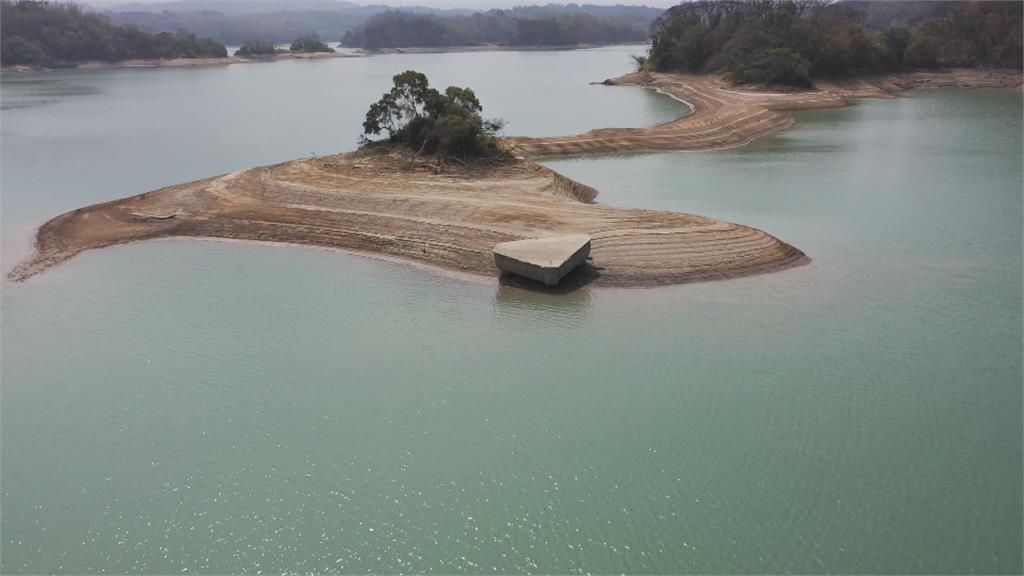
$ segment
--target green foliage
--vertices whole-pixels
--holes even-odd
[[[655,32],[650,57],[655,67],[660,70],[675,70],[693,72],[701,71],[714,50],[709,38],[710,27],[702,20],[701,15],[694,11],[678,10],[677,7],[667,11],[665,15],[658,19],[653,26],[660,26]],[[665,18],[674,11],[674,17]]]
[[[806,86],[812,77],[839,77],[899,70],[906,66],[919,67],[950,66],[999,66],[1020,68],[1022,64],[1022,6],[1020,2],[990,1],[931,2],[924,11],[920,5],[906,9],[890,6],[881,11],[873,5],[898,3],[831,2],[824,0],[759,0],[746,2],[734,0],[696,0],[669,9],[652,24],[652,44],[648,59],[655,70],[695,72],[726,70],[736,82],[779,83]],[[919,23],[914,28],[890,27],[874,32],[866,26],[868,12],[878,21]]]
[[[297,39],[290,44],[290,51],[295,52],[307,53],[328,52],[336,52],[324,43],[316,36],[305,36]]]
[[[342,44],[346,46],[374,49],[385,48],[436,47],[453,45],[461,43],[460,38],[456,35],[436,17],[397,11],[393,11],[371,17],[367,23],[361,28],[347,32],[342,39]]]
[[[283,51],[274,47],[274,45],[269,43],[249,42],[245,42],[235,53],[236,56],[242,56],[246,57],[253,56],[265,56],[274,55]]]
[[[813,85],[809,72],[810,65],[801,55],[787,48],[772,48],[760,52],[748,62],[736,63],[729,69],[729,77],[732,82],[739,84],[772,84],[794,86],[808,88]]]
[[[603,7],[575,7],[577,11],[571,11],[574,5],[541,9],[537,7],[511,10],[493,10],[468,16],[444,17],[395,10],[373,16],[364,26],[347,32],[342,40],[342,45],[369,49],[427,47],[492,44],[526,46],[565,46],[586,43],[611,43],[643,40],[647,34],[647,27],[645,23],[623,18],[597,16],[582,9],[590,8],[596,10]],[[558,13],[555,8],[565,10]]]
[[[340,39],[351,30],[349,46],[371,48],[422,46],[451,46],[453,41],[468,44],[511,44],[515,20],[523,18],[544,19],[560,19],[582,15],[592,16],[596,25],[580,26],[584,21],[570,23],[571,31],[585,42],[644,42],[647,38],[649,25],[661,13],[661,9],[639,6],[600,6],[585,4],[558,4],[516,7],[511,9],[482,11],[471,15],[465,10],[442,10],[423,7],[402,10],[401,14],[429,16],[445,29],[443,34],[423,32],[422,37],[407,35],[417,32],[413,27],[404,28],[402,33],[389,36],[380,35],[381,30],[363,32],[362,26],[373,16],[391,10],[375,2],[336,2],[313,8],[309,2],[298,2],[295,7],[270,9],[267,2],[220,2],[216,10],[207,9],[195,2],[169,11],[140,5],[129,11],[120,10],[107,14],[113,22],[155,31],[177,32],[182,29],[230,45],[239,45],[247,41],[281,44],[307,34],[314,34],[323,39]],[[625,38],[601,37],[605,35],[620,35],[626,31],[630,35]],[[430,43],[430,38],[445,37],[444,43]],[[292,3],[281,1],[272,5],[284,6]]]
[[[39,65],[64,65],[86,60],[112,61],[141,58],[179,58],[224,57],[228,54],[223,45],[185,33],[150,33],[138,29],[113,25],[102,16],[87,13],[75,4],[27,0],[0,0],[0,35],[4,40],[2,46],[2,64],[7,65],[16,64]]]
[[[901,27],[894,27],[881,31],[878,36],[878,65],[882,70],[893,71],[902,69],[904,66],[907,49],[910,42],[911,34],[909,29]]]
[[[39,65],[47,63],[48,58],[44,50],[35,43],[18,36],[5,38],[0,46],[0,52],[4,64]]]
[[[314,33],[321,38],[340,38],[346,31],[363,24],[374,12],[384,9],[351,5],[347,7],[339,1],[337,10],[324,11],[298,7],[294,10],[266,11],[259,8],[265,1],[235,2],[241,9],[252,8],[253,12],[243,12],[202,10],[198,5],[193,9],[159,10],[139,5],[139,10],[111,12],[107,14],[111,21],[123,25],[139,27],[148,30],[174,32],[181,30],[192,32],[202,37],[209,37],[228,45],[240,45],[246,42],[286,44],[299,37]],[[230,6],[222,3],[221,7]]]
[[[1024,63],[1024,24],[1024,5],[1020,2],[996,2],[972,1],[968,2],[952,2],[944,6],[939,15],[930,19],[914,29],[908,50],[908,62],[912,48],[914,58],[926,61],[933,57],[937,66],[983,66],[1021,68]]]
[[[528,18],[515,21],[515,35],[511,43],[518,45],[550,46],[575,44],[568,28],[562,28],[556,19],[538,19]]]
[[[637,71],[640,72],[646,71],[648,68],[648,60],[647,56],[638,54],[634,54],[629,57],[634,61]]]
[[[368,136],[385,134],[387,142],[415,150],[419,153],[458,157],[464,160],[505,155],[495,136],[504,124],[496,120],[482,120],[482,107],[472,89],[449,86],[443,94],[431,87],[425,75],[415,71],[407,71],[393,77],[393,87],[377,102],[371,105],[364,122],[364,141]]]

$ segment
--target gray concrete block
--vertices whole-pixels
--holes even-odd
[[[584,263],[590,251],[591,239],[588,235],[576,234],[506,242],[498,244],[493,249],[496,266],[503,271],[516,274],[550,286],[557,285],[562,278],[574,269]]]

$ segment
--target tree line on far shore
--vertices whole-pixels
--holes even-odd
[[[101,15],[90,13],[73,3],[60,3],[35,0],[0,0],[0,50],[3,65],[47,66],[52,67],[68,66],[85,61],[101,61],[112,62],[134,59],[223,58],[228,56],[226,46],[215,41],[197,38],[194,34],[185,32],[171,33],[166,32],[152,33],[134,27],[114,25]],[[244,57],[267,56],[289,51],[296,53],[335,52],[316,36],[303,36],[293,42],[288,50],[278,49],[272,44],[248,42],[243,45],[235,54]]]
[[[148,30],[173,32],[183,30],[214,39],[227,45],[237,45],[249,41],[281,45],[303,35],[314,34],[323,39],[340,40],[347,31],[359,28],[373,16],[393,9],[376,2],[352,4],[346,2],[322,3],[296,2],[293,9],[288,2],[236,2],[229,5],[216,1],[191,0],[157,8],[153,5],[125,4],[104,13],[114,24],[134,26]],[[588,14],[600,19],[629,24],[635,31],[635,41],[646,41],[649,25],[664,10],[650,7],[627,5],[612,6],[569,3],[565,4],[521,5],[500,11],[507,17],[519,19],[550,20],[576,14]],[[478,11],[485,17],[494,12],[467,8],[432,8],[411,0],[403,12],[432,16],[445,20],[453,18],[470,18]],[[454,28],[463,24],[453,23]]]
[[[1015,1],[960,1],[931,3],[921,22],[913,26],[888,26],[879,30],[869,29],[863,3],[836,3],[819,0],[698,0],[670,8],[652,24],[651,47],[647,56],[636,58],[642,70],[697,72],[724,71],[733,82],[744,84],[775,84],[809,87],[814,78],[851,76],[920,68],[951,67],[1022,67],[1022,3]],[[905,3],[908,9],[918,10],[921,6]]]
[[[646,41],[650,22],[661,12],[652,7],[570,5],[529,6],[475,13],[461,11],[428,13],[418,9],[377,13],[364,26],[348,31],[343,39],[346,46],[369,48],[434,47],[465,45],[498,44],[520,46],[565,46]],[[219,58],[228,56],[225,45],[183,30],[152,32],[131,24],[116,24],[110,18],[124,18],[122,13],[98,14],[73,3],[43,0],[0,0],[0,34],[3,65],[70,66],[83,61],[116,61],[134,59]],[[313,32],[294,41],[289,50],[277,49],[256,30],[235,54],[245,57],[269,56],[283,52],[333,52]]]
[[[433,15],[397,10],[374,15],[362,26],[346,32],[341,41],[344,46],[372,49],[424,47],[428,48],[481,45],[540,46],[567,46],[583,44],[600,44],[647,41],[648,35],[648,21],[637,15],[631,19],[625,16],[600,16],[581,10],[556,12],[557,6],[553,6],[551,11],[538,12],[534,9],[492,10],[465,16],[440,17]]]
[[[226,57],[228,52],[222,44],[187,33],[151,33],[136,28],[116,26],[99,15],[88,13],[75,4],[27,0],[0,0],[0,53],[3,65],[60,66],[82,61],[113,61],[133,59],[148,59]]]

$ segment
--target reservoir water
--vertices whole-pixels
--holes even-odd
[[[398,263],[306,248],[179,240],[149,242],[87,253],[22,284],[3,283],[0,412],[0,573],[590,572],[595,573],[1020,573],[1022,569],[1022,96],[1019,91],[915,91],[897,100],[865,100],[845,109],[799,113],[796,127],[743,148],[721,151],[555,160],[545,164],[601,190],[604,203],[692,212],[759,227],[804,250],[814,260],[801,268],[751,278],[637,291],[586,289],[567,296],[540,295]],[[588,84],[628,71],[633,46],[580,51],[405,55],[192,69],[68,71],[4,77],[1,174],[4,273],[26,254],[34,227],[64,210],[184,181],[293,158],[354,148],[363,114],[397,71],[419,69],[442,87],[452,83],[476,88],[488,115],[505,117],[509,134],[541,135],[660,122],[682,113],[679,103],[646,90]]]

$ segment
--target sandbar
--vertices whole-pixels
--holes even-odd
[[[903,74],[819,84],[815,90],[787,91],[732,87],[717,75],[631,74],[606,83],[649,86],[690,104],[694,113],[650,128],[598,129],[571,136],[538,138],[511,137],[504,140],[515,157],[501,162],[476,165],[445,164],[395,151],[371,150],[290,161],[168,187],[67,212],[40,226],[32,255],[9,273],[11,280],[22,281],[87,250],[149,239],[182,237],[231,239],[318,246],[405,260],[483,276],[499,275],[491,252],[497,243],[556,235],[585,234],[592,238],[591,262],[574,276],[576,285],[644,287],[754,275],[786,269],[810,261],[802,251],[756,228],[691,214],[606,206],[596,203],[598,191],[533,162],[528,158],[676,150],[700,150],[739,146],[792,125],[796,121],[782,111],[849,106],[853,97],[891,98],[904,89],[930,87],[1022,88],[1020,70],[956,70]]]
[[[311,245],[373,253],[485,276],[499,276],[491,251],[497,243],[560,234],[591,235],[593,264],[586,266],[575,281],[605,286],[642,287],[748,275],[783,269],[806,261],[803,252],[758,229],[696,215],[606,206],[594,202],[598,191],[525,159],[514,159],[488,166],[439,166],[427,160],[415,160],[396,152],[365,151],[294,161],[252,169],[165,188],[68,212],[44,224],[37,233],[35,254],[9,273],[12,280],[24,280],[87,250],[148,239],[175,237],[218,238]]]
[[[513,137],[506,139],[519,154],[533,158],[642,152],[704,150],[737,147],[792,126],[796,120],[784,111],[834,108],[852,105],[851,98],[895,98],[899,92],[916,88],[998,88],[1021,89],[1022,75],[1020,70],[953,69],[944,71],[914,72],[830,82],[818,81],[814,89],[784,91],[732,86],[720,75],[686,75],[663,73],[634,73],[604,81],[609,85],[630,85],[651,88],[687,104],[693,112],[668,122],[647,128],[601,128],[574,135],[550,137]]]

